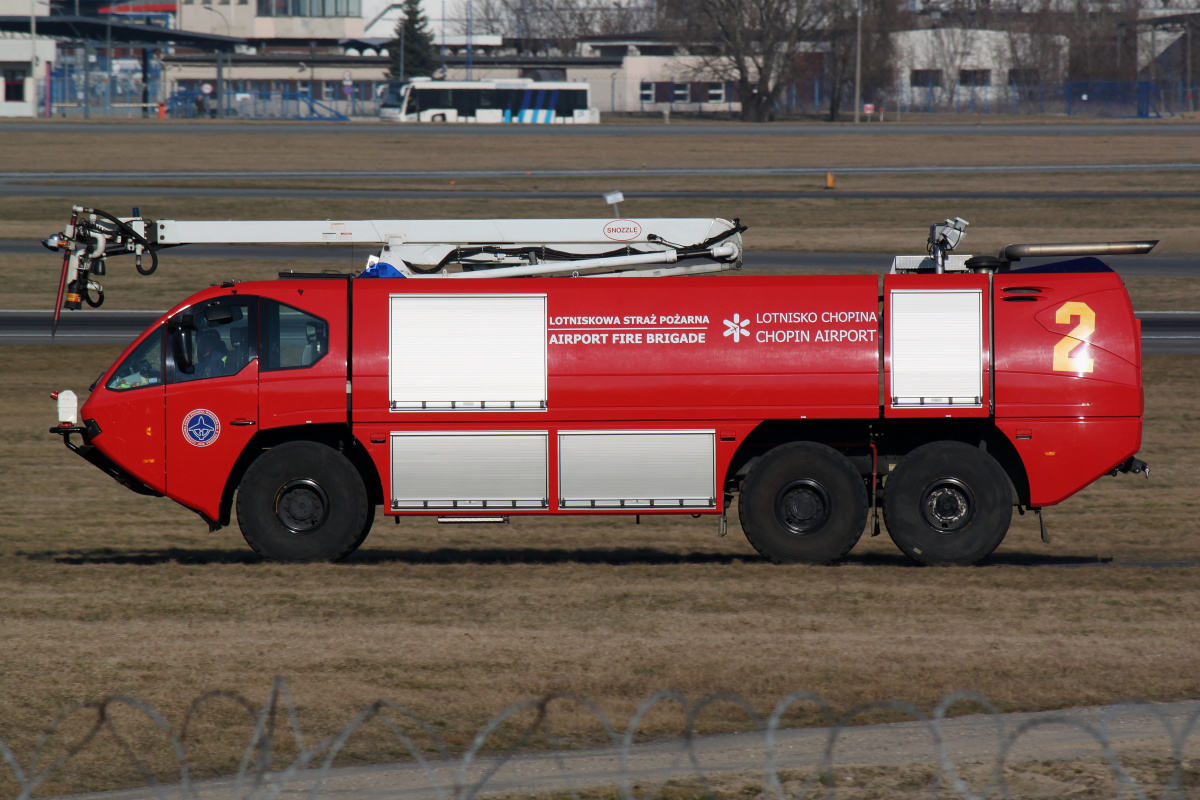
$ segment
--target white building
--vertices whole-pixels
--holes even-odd
[[[1000,31],[953,28],[931,28],[898,32],[892,35],[895,48],[896,94],[903,107],[912,108],[959,106],[974,104],[985,107],[1010,101],[1015,93],[1034,86],[1061,82],[1065,78],[1070,41],[1064,36],[1038,36]]]
[[[0,117],[34,117],[38,115],[39,104],[44,110],[45,105],[43,97],[49,68],[55,59],[55,42],[48,39],[38,38],[32,42],[28,34],[12,34],[0,40]],[[4,15],[4,9],[0,6],[0,15]]]

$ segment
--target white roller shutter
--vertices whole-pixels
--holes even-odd
[[[895,290],[891,292],[889,332],[891,360],[892,407],[953,406],[980,406],[982,402],[983,336],[982,290],[968,290]]]
[[[696,508],[714,508],[716,503],[714,486],[715,432],[711,430],[637,431],[609,431],[564,431],[559,434],[559,494],[561,506],[565,508],[595,507]]]
[[[547,407],[546,295],[492,294],[409,294],[390,297],[390,406],[393,411],[452,410],[538,410]]]
[[[395,432],[391,436],[392,483],[392,508],[397,509],[484,509],[545,508],[548,503],[548,433],[544,431],[522,432],[421,432]]]

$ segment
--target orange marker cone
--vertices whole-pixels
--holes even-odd
[[[835,178],[833,172],[827,172],[825,176],[825,190],[831,190],[835,189]]]

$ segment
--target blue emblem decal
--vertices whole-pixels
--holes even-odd
[[[216,441],[220,434],[221,428],[219,420],[215,413],[207,409],[196,409],[187,414],[183,419],[182,430],[185,439],[194,446],[205,447]]]

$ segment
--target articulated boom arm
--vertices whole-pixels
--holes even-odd
[[[64,254],[54,328],[62,308],[79,309],[84,302],[96,308],[103,302],[103,288],[91,277],[105,275],[107,257],[134,254],[137,271],[146,276],[157,270],[159,250],[187,244],[379,244],[380,254],[369,258],[366,267],[391,275],[382,265],[390,266],[399,276],[414,278],[512,277],[566,275],[597,277],[621,274],[670,275],[702,273],[739,269],[742,263],[741,224],[717,218],[617,220],[585,219],[283,221],[192,221],[154,220],[137,215],[122,219],[103,211],[75,206],[66,230],[42,242],[47,248]],[[697,261],[693,265],[650,269],[686,260]]]

